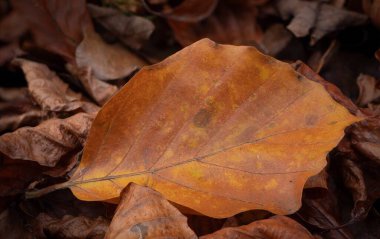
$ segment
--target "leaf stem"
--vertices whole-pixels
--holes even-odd
[[[25,198],[28,199],[37,198],[47,194],[54,191],[62,189],[67,188],[71,185],[69,181],[64,183],[56,184],[37,190],[34,190],[25,192]]]

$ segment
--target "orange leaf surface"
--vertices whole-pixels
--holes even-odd
[[[209,40],[200,40],[158,64],[143,68],[101,110],[93,123],[81,163],[70,181],[60,187],[69,187],[77,197],[83,200],[107,200],[119,197],[121,190],[131,182],[150,187],[160,192],[169,200],[209,216],[219,218],[226,217],[251,209],[265,209],[277,214],[289,214],[300,208],[302,188],[309,177],[318,173],[325,165],[325,155],[342,139],[344,128],[359,119],[331,98],[322,85],[309,79],[297,72],[289,65],[262,54],[252,47],[219,45]]]

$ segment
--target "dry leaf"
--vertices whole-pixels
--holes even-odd
[[[292,18],[292,19],[287,28],[294,33],[295,36],[300,37],[311,35],[311,44],[315,44],[319,40],[327,34],[351,26],[363,25],[368,20],[365,15],[344,9],[318,1],[292,0],[277,0],[276,5],[281,17],[285,20]]]
[[[37,232],[38,229],[38,238],[48,238],[71,239],[103,239],[106,232],[108,228],[109,222],[101,217],[95,218],[88,218],[83,216],[79,216],[75,217],[70,215],[66,215],[62,218],[56,218],[52,217],[45,213],[41,213],[36,219],[34,228]]]
[[[275,216],[271,218],[263,220],[256,221],[245,226],[225,228],[218,231],[212,234],[200,237],[200,239],[229,238],[250,239],[254,239],[258,238],[263,239],[291,239],[295,238],[310,239],[315,239],[303,226],[299,224],[295,221],[287,217],[281,216]]]
[[[30,93],[35,100],[41,107],[43,110],[59,112],[81,112],[93,113],[98,111],[99,107],[90,102],[86,102],[80,94],[72,91],[67,84],[62,81],[56,74],[49,69],[46,65],[22,59],[17,59],[12,63],[19,65],[25,73],[25,77],[28,83],[28,88]]]
[[[152,238],[197,238],[193,231],[188,227],[186,217],[184,216],[159,193],[151,189],[134,184],[130,184],[122,193],[119,205],[105,238],[110,239],[139,238],[143,238],[147,239]]]
[[[113,34],[124,44],[135,49],[139,49],[142,45],[149,37],[154,30],[154,26],[152,22],[145,18],[138,16],[126,16],[122,12],[112,8],[99,7],[99,6],[92,4],[88,4],[88,9],[93,18]]]
[[[357,79],[357,84],[359,88],[359,95],[356,101],[356,103],[360,106],[364,106],[370,103],[375,100],[376,100],[380,98],[380,84],[377,79],[369,75],[361,74],[360,74]]]
[[[84,143],[94,117],[94,114],[79,113],[71,117],[64,119],[51,119],[46,121],[35,127],[23,127],[11,133],[7,133],[0,136],[0,152],[10,158],[15,159],[29,160],[37,162],[41,165],[53,167],[62,158],[67,157],[79,151]]]
[[[29,126],[35,126],[41,121],[47,118],[48,116],[47,112],[43,111],[35,105],[30,96],[27,88],[0,88],[0,133],[3,133],[7,131],[12,131],[20,127],[28,125]]]
[[[272,56],[274,56],[281,52],[290,42],[293,38],[292,34],[282,25],[284,24],[273,24],[266,30],[261,43],[260,45],[266,53]]]
[[[128,76],[135,71],[146,64],[143,60],[127,50],[120,45],[116,44],[111,45],[104,42],[98,34],[91,29],[90,29],[85,32],[84,40],[78,45],[76,52],[76,64],[81,68],[90,68],[96,78],[103,80],[109,80],[122,78]]]
[[[170,20],[168,21],[175,34],[176,39],[182,46],[186,46],[206,37],[219,43],[224,43],[240,45],[253,45],[260,41],[262,37],[262,33],[260,28],[256,21],[257,10],[256,7],[257,3],[253,1],[234,1],[230,0],[228,1],[221,1],[211,15],[202,21],[198,22],[184,21]]]
[[[326,153],[332,149],[342,137],[344,128],[358,119],[331,98],[322,85],[309,80],[293,70],[291,66],[260,54],[255,48],[218,45],[208,40],[202,40],[174,55],[161,63],[141,71],[115,96],[100,111],[90,133],[81,163],[71,180],[57,187],[70,187],[76,196],[83,200],[105,200],[119,197],[120,190],[131,182],[148,186],[160,192],[169,200],[212,217],[226,217],[251,209],[264,209],[280,214],[287,214],[296,211],[300,205],[302,188],[307,178],[318,173],[324,167]]]
[[[116,93],[118,89],[117,87],[104,81],[102,81],[95,77],[90,67],[79,68],[75,66],[69,64],[65,66],[69,72],[76,77],[77,77],[88,94],[100,105],[102,105]]]
[[[75,56],[75,47],[83,39],[82,29],[84,28],[91,27],[91,20],[86,8],[86,1],[82,0],[79,0],[68,3],[64,1],[50,0],[49,1],[43,0],[13,0],[12,3],[14,18],[13,20],[22,26],[23,31],[18,32],[19,37],[24,34],[26,29],[32,34],[33,42],[36,46],[61,56],[67,61],[72,62]],[[3,29],[7,31],[9,29]]]
[[[164,17],[171,20],[189,22],[195,22],[200,21],[204,19],[210,15],[218,4],[219,0],[199,0],[183,1],[178,5],[173,8],[170,5],[170,1],[158,1],[155,5],[155,1],[149,0],[143,0],[144,4],[147,9],[154,14]],[[159,7],[161,7],[162,11],[154,11],[153,7],[158,8],[157,4],[164,5]]]

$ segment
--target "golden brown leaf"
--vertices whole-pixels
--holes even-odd
[[[262,220],[256,221],[247,225],[242,226],[238,227],[233,227],[225,228],[214,233],[209,235],[203,236],[199,239],[233,238],[246,239],[254,239],[258,238],[263,239],[291,239],[295,238],[304,239],[315,239],[303,226],[299,224],[295,221],[287,217],[281,216],[276,216],[269,219]]]
[[[208,40],[201,40],[164,61],[141,71],[116,95],[105,105],[96,118],[88,139],[80,166],[70,181],[59,187],[70,187],[76,196],[83,200],[106,200],[118,197],[121,190],[131,182],[150,187],[160,192],[169,200],[212,217],[226,217],[251,209],[264,209],[279,214],[289,214],[299,209],[302,189],[307,178],[318,173],[325,165],[325,155],[342,139],[344,127],[358,120],[348,110],[332,99],[322,85],[308,79],[294,70],[291,66],[259,53],[255,48],[220,45]]]
[[[147,239],[152,238],[197,238],[193,231],[187,226],[187,218],[184,216],[159,193],[151,189],[134,184],[130,184],[122,193],[120,203],[105,238],[110,239],[139,238],[143,238]]]

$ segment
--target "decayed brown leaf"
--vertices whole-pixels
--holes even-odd
[[[92,68],[87,67],[79,68],[73,65],[67,64],[66,67],[68,71],[80,81],[82,85],[86,92],[90,95],[92,99],[100,105],[102,105],[116,93],[118,89],[117,87],[104,81],[102,81],[95,77],[91,69]]]
[[[292,17],[292,19],[287,28],[294,33],[295,36],[300,37],[311,35],[311,44],[315,44],[319,40],[327,34],[339,30],[343,29],[349,26],[355,26],[364,24],[367,20],[366,16],[358,13],[327,4],[322,1],[289,0],[277,0],[276,5],[277,9],[284,20],[286,20]]]
[[[380,149],[379,145],[380,139],[380,122],[378,117],[375,117],[356,123],[347,129],[347,134],[338,146],[337,151],[336,159],[339,164],[336,164],[335,168],[336,174],[340,175],[344,183],[344,185],[351,193],[354,203],[354,207],[351,212],[352,220],[361,220],[366,217],[374,202],[380,198],[380,188],[377,183],[380,179]]]
[[[12,1],[12,5],[14,10],[9,17],[12,21],[8,22],[21,24],[26,27],[12,35],[16,35],[6,40],[13,40],[17,35],[20,39],[28,30],[33,36],[31,47],[35,47],[40,48],[61,56],[71,65],[77,65],[81,68],[86,67],[90,68],[95,76],[100,79],[114,79],[127,76],[146,63],[140,58],[126,49],[119,46],[111,45],[106,44],[94,30],[87,8],[86,1],[82,0],[75,1],[68,4],[62,1],[53,0],[49,1],[41,0],[33,0],[32,4],[28,1],[23,0],[19,1]],[[18,52],[10,51],[7,60]],[[6,28],[3,33],[0,29],[0,36],[7,36]]]
[[[22,59],[17,59],[12,63],[19,65],[25,73],[25,77],[28,83],[28,88],[31,95],[34,99],[41,107],[44,111],[65,112],[80,112],[80,111],[89,113],[98,112],[99,107],[90,102],[86,101],[80,94],[72,91],[67,84],[62,81],[54,72],[50,71],[48,67],[42,64]]]
[[[262,33],[260,28],[256,21],[257,9],[256,10],[257,5],[256,1],[242,1],[228,0],[226,1],[220,1],[216,8],[210,16],[199,22],[174,20],[169,18],[168,22],[175,34],[176,39],[181,45],[186,46],[206,37],[211,39],[219,43],[224,43],[242,45],[254,45],[261,41]]]
[[[174,8],[170,7],[170,1],[165,0],[156,2],[151,0],[143,0],[144,4],[149,11],[155,14],[172,20],[190,22],[196,22],[202,20],[210,15],[217,5],[220,0],[202,0],[182,1],[179,5]],[[158,4],[161,5],[163,4],[165,6],[161,6],[162,11],[155,11],[150,7]]]
[[[186,217],[182,215],[179,211],[157,192],[151,189],[134,184],[130,184],[122,193],[119,205],[105,238],[110,239],[139,238],[189,238],[197,238],[193,231],[188,227]]]
[[[216,232],[212,234],[200,237],[200,239],[206,239],[229,238],[250,239],[254,239],[258,238],[263,239],[291,239],[295,238],[310,239],[315,239],[303,226],[299,224],[295,221],[287,217],[283,216],[275,216],[271,218],[263,220],[256,221],[248,225],[238,227],[234,228],[234,227],[225,228]]]
[[[130,74],[146,64],[143,60],[138,57],[121,46],[117,44],[110,45],[105,43],[101,38],[93,29],[90,29],[85,32],[83,41],[78,46],[76,49],[76,64],[81,68],[89,67],[97,79],[105,80],[116,79],[129,76]]]
[[[90,13],[94,19],[113,34],[124,44],[135,49],[139,49],[142,45],[149,37],[154,30],[154,26],[152,22],[145,18],[138,16],[126,16],[122,12],[112,8],[99,7],[99,6],[92,4],[87,4]]]
[[[15,159],[29,160],[37,162],[41,165],[50,166],[50,167],[55,166],[58,161],[63,158],[68,156],[72,156],[72,154],[79,151],[84,143],[95,115],[93,114],[80,113],[65,119],[51,119],[46,121],[35,127],[23,127],[11,133],[4,134],[0,136],[0,152],[10,158]]]
[[[345,127],[358,119],[331,98],[322,85],[309,80],[295,71],[290,66],[263,55],[253,48],[218,45],[208,40],[202,40],[178,53],[159,64],[141,71],[99,112],[88,139],[80,166],[70,181],[53,187],[70,187],[76,196],[83,200],[105,200],[118,197],[121,189],[132,182],[151,187],[162,193],[168,199],[211,217],[225,217],[251,209],[265,209],[280,214],[287,214],[296,211],[300,205],[302,187],[308,177],[317,173],[325,166],[325,154],[334,147],[342,136]]]
[[[359,106],[365,106],[372,102],[373,101],[378,100],[380,97],[380,84],[378,80],[376,78],[369,75],[362,74],[358,76],[357,80],[357,84],[359,88],[359,95],[356,101]]]
[[[47,118],[47,112],[42,111],[39,107],[35,105],[30,96],[27,88],[0,88],[0,134],[8,131],[12,131],[22,126],[27,126],[25,125],[33,126],[37,125],[41,121]]]
[[[103,239],[106,232],[108,228],[109,222],[106,220],[100,217],[94,219],[81,216],[74,217],[70,215],[66,215],[62,218],[56,218],[52,217],[45,213],[41,213],[36,219],[34,228],[35,232],[34,233],[40,238],[77,239],[85,238],[86,239]]]

